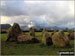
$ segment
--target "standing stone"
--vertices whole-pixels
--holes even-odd
[[[9,28],[8,33],[7,40],[5,41],[17,41],[17,39],[18,35],[22,33],[22,32],[19,25],[16,23],[14,23],[12,27]]]
[[[46,30],[47,29],[43,29],[42,33],[43,35],[42,39],[42,43],[45,45],[51,45],[52,43],[52,39],[50,35]]]
[[[70,40],[73,39],[74,39],[75,34],[72,30],[68,30],[68,36]]]
[[[69,34],[69,39],[73,39],[74,41],[75,36],[75,32],[73,32]]]
[[[35,37],[35,31],[33,27],[31,27],[30,30],[30,36],[32,36],[32,38],[31,42],[34,43],[39,43],[39,41],[36,37],[35,39],[36,35]]]
[[[35,37],[35,31],[33,27],[31,27],[30,30],[30,36],[31,36]]]
[[[63,47],[67,45],[69,45],[69,40],[67,36],[66,36],[62,30],[59,30],[59,32],[56,32],[52,37],[52,39],[53,45],[61,47]]]
[[[42,37],[46,31],[47,32],[45,28],[43,28],[42,33]]]
[[[55,35],[53,34],[56,33],[56,31],[54,30],[51,35],[51,36]]]

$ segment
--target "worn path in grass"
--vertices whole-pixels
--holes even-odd
[[[74,40],[70,40],[70,43],[71,47],[67,46],[68,47],[56,47],[52,45],[50,46],[45,46],[40,43],[42,42],[38,43],[39,44],[26,44],[24,43],[18,44],[15,42],[9,42],[7,43],[5,42],[7,37],[7,34],[1,34],[1,54],[4,55],[55,55],[59,54],[59,51],[74,51]],[[39,32],[36,32],[36,37],[41,41],[41,38],[42,38],[41,35],[43,33]],[[30,34],[28,32],[25,34]],[[66,32],[65,34],[67,34]],[[50,33],[51,35],[51,32]]]

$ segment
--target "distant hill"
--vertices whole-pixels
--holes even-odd
[[[62,30],[67,31],[67,29],[70,29],[68,27],[64,27],[54,26],[50,26],[46,27],[42,26],[33,26],[36,31],[41,31],[44,27],[47,31],[58,30]],[[29,31],[29,28],[26,26],[22,26],[21,29],[25,31]],[[75,28],[71,28],[73,30],[75,30]]]
[[[0,24],[1,29],[7,29],[11,27],[11,25],[9,24]]]
[[[0,24],[0,26],[1,30],[0,28],[1,33],[3,33],[7,32],[7,30],[12,26],[9,24]]]

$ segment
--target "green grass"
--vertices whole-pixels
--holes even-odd
[[[70,46],[64,47],[56,47],[53,45],[49,46],[45,46],[40,43],[42,42],[35,44],[26,44],[24,43],[18,44],[15,42],[9,42],[7,43],[5,42],[7,38],[7,34],[1,34],[1,54],[4,55],[58,55],[59,53],[59,51],[74,51],[74,40],[70,40],[70,45],[72,46],[68,47]],[[36,36],[41,42],[42,37],[41,34],[43,33],[39,32],[36,32]],[[28,32],[25,34],[30,34]],[[65,34],[67,34],[66,32]],[[51,34],[51,33],[50,32],[50,34]]]

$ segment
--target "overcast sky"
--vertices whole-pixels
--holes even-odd
[[[39,25],[48,26],[64,26],[71,27],[75,27],[74,24],[74,1],[22,1],[24,0],[20,1],[15,0],[13,1],[1,1],[1,6],[0,10],[1,14],[1,24],[10,23],[8,24],[13,24],[14,22],[18,23],[22,26],[30,25],[30,23],[31,21],[34,26],[36,25],[39,26]]]

